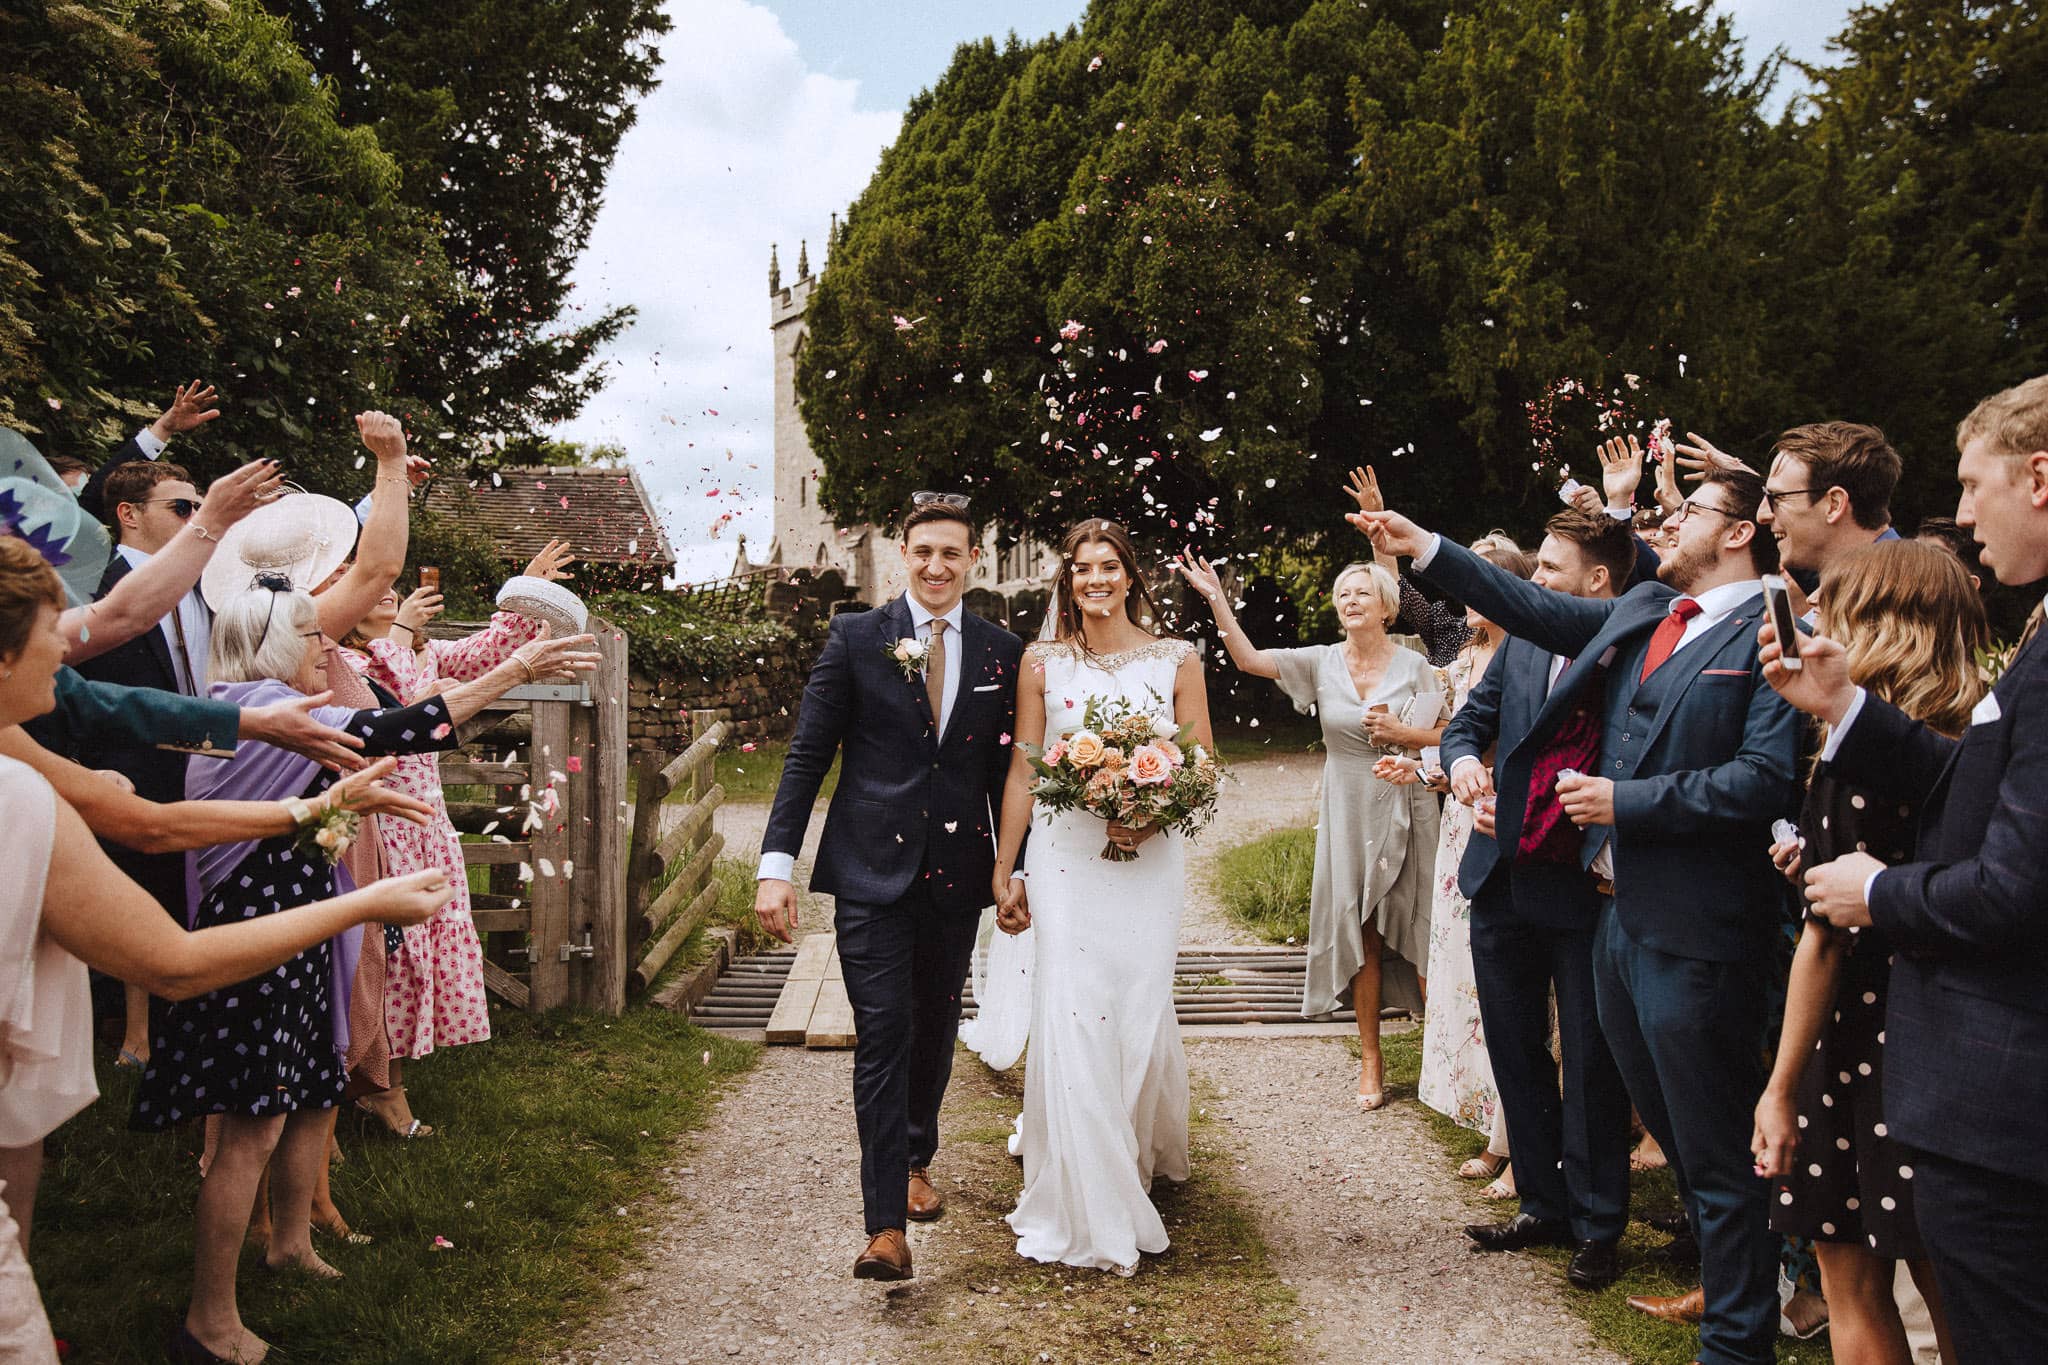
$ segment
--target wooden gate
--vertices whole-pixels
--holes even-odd
[[[484,787],[492,799],[447,802],[455,829],[478,837],[463,844],[466,865],[490,868],[490,890],[472,893],[473,918],[486,943],[485,982],[491,993],[520,1009],[541,1010],[562,1006],[617,1015],[625,1003],[628,653],[624,635],[609,623],[593,616],[589,624],[602,661],[583,683],[519,686],[463,726],[463,748],[444,757],[439,768],[444,788]],[[482,625],[436,623],[430,633],[439,638],[467,636]]]
[[[714,826],[714,815],[725,799],[724,788],[713,779],[713,759],[729,733],[729,724],[715,711],[692,711],[691,716],[693,740],[685,752],[664,764],[659,755],[644,755],[636,766],[636,802],[628,877],[625,948],[629,959],[638,959],[630,974],[634,988],[643,992],[717,902],[718,888],[713,868],[725,842]],[[671,829],[662,830],[665,803],[676,792],[684,792],[691,800]]]

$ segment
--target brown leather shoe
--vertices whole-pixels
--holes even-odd
[[[908,1195],[906,1213],[908,1218],[915,1221],[929,1221],[937,1219],[943,1211],[943,1200],[929,1178],[927,1168],[915,1168],[909,1172]]]
[[[890,1228],[875,1234],[853,1266],[853,1276],[857,1279],[884,1281],[903,1281],[913,1278],[912,1258],[903,1230]]]
[[[1704,1311],[1704,1288],[1699,1286],[1683,1296],[1661,1297],[1643,1295],[1631,1296],[1626,1300],[1629,1307],[1664,1322],[1696,1325],[1701,1321]]]

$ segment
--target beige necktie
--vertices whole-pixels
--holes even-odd
[[[946,673],[946,651],[943,637],[948,623],[942,618],[934,618],[930,624],[929,647],[925,665],[927,693],[935,734],[942,733],[944,689]]]
[[[2028,618],[2018,642],[2015,654],[2032,640],[2042,626],[2044,618],[2044,610],[2048,610],[2048,600],[2038,604]]]

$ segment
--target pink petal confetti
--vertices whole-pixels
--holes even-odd
[[[430,733],[433,738],[438,739],[446,738],[451,731],[451,726],[445,723],[434,728]]]
[[[1146,349],[1148,354],[1159,354],[1168,348],[1168,342],[1164,339],[1159,339],[1150,344]]]
[[[999,737],[999,745],[1008,745],[1011,741],[1011,736],[1008,732],[1004,732]]]
[[[1059,330],[1059,335],[1064,339],[1070,341],[1078,339],[1086,329],[1084,325],[1075,320],[1069,319]]]
[[[433,1237],[430,1247],[431,1251],[446,1251],[455,1249],[455,1243],[438,1234]]]
[[[1190,380],[1198,383],[1204,381],[1209,376],[1209,372],[1206,368],[1201,370],[1192,370],[1188,371],[1188,377]]]
[[[336,295],[340,295],[342,291],[342,278],[336,277],[334,284],[333,291]]]
[[[755,751],[757,747],[753,742],[745,742],[740,747],[742,752],[751,753]]]
[[[582,757],[573,755],[566,759],[567,771],[571,773],[580,773],[583,769]]]

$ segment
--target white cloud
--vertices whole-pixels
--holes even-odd
[[[622,444],[660,505],[685,579],[722,574],[731,564],[736,531],[762,546],[771,533],[773,391],[767,284],[767,245],[780,242],[785,279],[793,278],[799,239],[811,240],[813,268],[821,264],[828,219],[861,192],[901,117],[857,108],[858,83],[815,73],[769,9],[739,0],[691,0],[670,7],[676,25],[664,43],[659,87],[640,105],[637,123],[622,143],[593,235],[576,275],[575,303],[593,309],[626,302],[640,309],[636,322],[604,355],[611,384],[558,434],[568,439]]]

